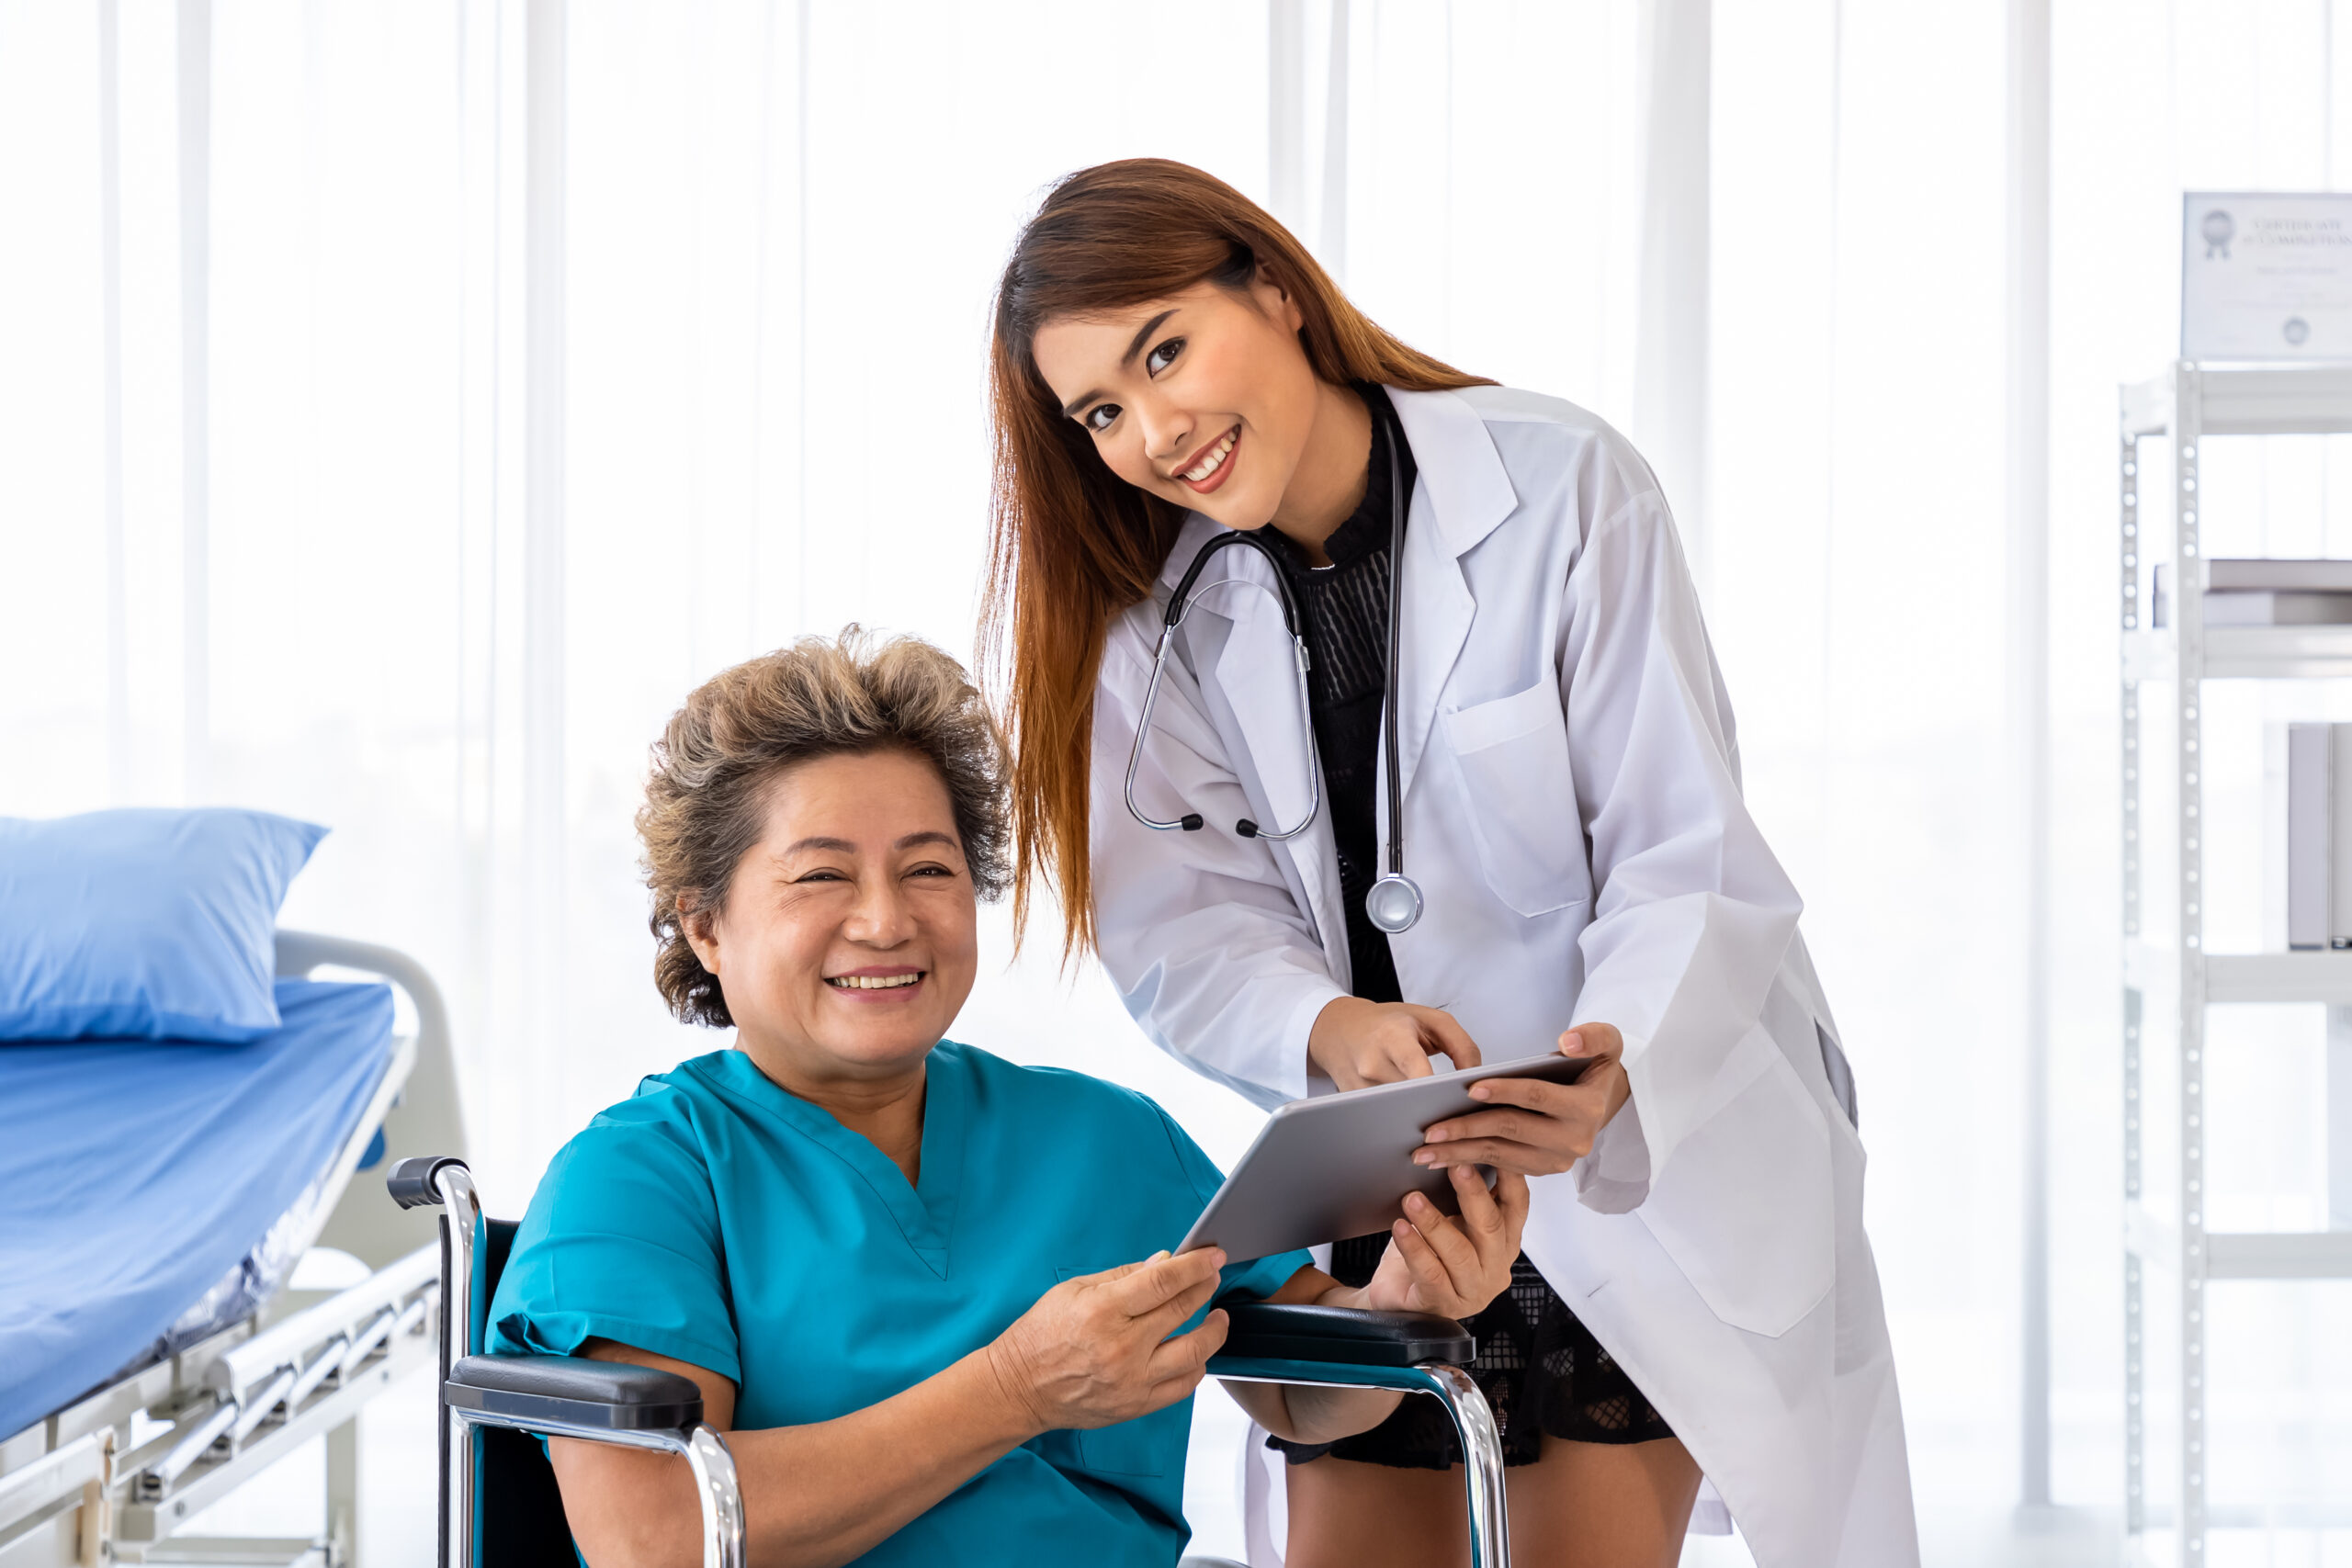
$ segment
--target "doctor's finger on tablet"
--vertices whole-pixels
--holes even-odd
[[[1339,998],[1323,1007],[1309,1032],[1308,1054],[1311,1065],[1344,1091],[1376,1084],[1431,1076],[1430,1056],[1443,1055],[1458,1068],[1476,1066],[1481,1062],[1479,1048],[1458,1021],[1442,1010],[1407,1003],[1376,1003],[1355,998]]]

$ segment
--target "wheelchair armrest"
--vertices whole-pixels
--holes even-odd
[[[444,1385],[449,1404],[503,1416],[526,1425],[537,1423],[616,1431],[689,1431],[703,1420],[703,1400],[697,1384],[682,1375],[636,1365],[548,1355],[514,1356],[474,1355],[458,1359]]]
[[[1300,1304],[1250,1303],[1227,1307],[1229,1322],[1227,1340],[1207,1369],[1215,1376],[1219,1359],[1297,1361],[1399,1368],[1434,1361],[1466,1366],[1475,1357],[1475,1338],[1457,1321],[1430,1314],[1373,1311]]]

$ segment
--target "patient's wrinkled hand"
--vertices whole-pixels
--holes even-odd
[[[1513,1171],[1501,1171],[1491,1192],[1476,1168],[1457,1165],[1449,1170],[1462,1213],[1458,1220],[1444,1215],[1420,1193],[1408,1195],[1403,1216],[1392,1225],[1390,1244],[1356,1304],[1370,1308],[1426,1312],[1460,1319],[1482,1310],[1508,1287],[1531,1201],[1526,1178]]]
[[[1059,1283],[988,1347],[987,1355],[1005,1396],[1037,1431],[1105,1427],[1156,1411],[1192,1393],[1227,1335],[1227,1314],[1215,1311],[1193,1332],[1170,1339],[1172,1332],[1214,1296],[1226,1254],[1213,1247],[1173,1258],[1168,1254]]]

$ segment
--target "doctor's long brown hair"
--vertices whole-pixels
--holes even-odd
[[[1064,955],[1092,948],[1095,936],[1090,861],[1090,770],[1094,689],[1108,624],[1118,612],[1147,597],[1184,520],[1182,508],[1118,479],[1101,459],[1088,433],[1064,414],[1034,362],[1034,336],[1052,318],[1123,310],[1209,281],[1238,289],[1261,275],[1286,291],[1304,317],[1299,337],[1316,375],[1331,384],[1368,381],[1420,391],[1487,384],[1403,344],[1354,307],[1297,240],[1264,210],[1223,182],[1178,162],[1140,158],[1096,165],[1061,180],[1019,236],[996,293],[990,361],[994,468],[989,583],[980,628],[981,664],[1010,741],[1016,930],[1024,930],[1035,877],[1052,874],[1064,913]]]

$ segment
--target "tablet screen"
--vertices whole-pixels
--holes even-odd
[[[1571,1084],[1590,1066],[1592,1058],[1566,1057],[1555,1053],[1287,1103],[1276,1111],[1192,1228],[1178,1251],[1217,1246],[1235,1262],[1385,1230],[1399,1215],[1407,1193],[1421,1191],[1448,1214],[1459,1212],[1445,1168],[1419,1167],[1411,1159],[1430,1125],[1489,1106],[1469,1097],[1470,1086],[1489,1077],[1533,1077]]]

